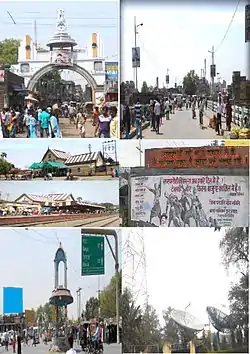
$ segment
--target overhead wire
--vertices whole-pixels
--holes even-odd
[[[232,25],[236,14],[238,10],[239,5],[241,0],[238,0],[233,14],[229,24],[225,33],[221,41],[215,50],[215,54],[217,52],[223,43],[227,36]]]

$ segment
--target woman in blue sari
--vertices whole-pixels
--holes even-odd
[[[50,137],[53,138],[62,138],[62,136],[59,126],[57,117],[51,113],[50,120]]]
[[[37,122],[34,116],[31,111],[28,112],[29,124],[29,130],[30,134],[29,137],[32,138],[37,138]]]

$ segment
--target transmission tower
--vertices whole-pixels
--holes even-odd
[[[122,254],[122,285],[123,289],[128,288],[132,292],[135,302],[139,305],[148,305],[147,273],[146,264],[146,257],[145,250],[143,228],[137,228],[132,230],[127,229],[123,229],[122,234],[123,243]]]

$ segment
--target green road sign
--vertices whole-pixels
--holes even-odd
[[[82,263],[81,270],[82,276],[91,275],[103,275],[105,274],[104,259],[104,244],[105,244],[103,236],[87,235],[82,235]]]

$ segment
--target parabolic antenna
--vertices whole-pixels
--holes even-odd
[[[223,312],[217,308],[215,307],[208,307],[206,308],[208,315],[209,319],[211,323],[216,330],[220,332],[224,332],[228,330],[232,329],[233,325],[231,320],[231,316],[228,315]]]
[[[197,318],[187,312],[173,309],[171,313],[171,316],[174,322],[175,322],[180,326],[186,329],[193,331],[199,331],[203,330],[204,326]]]

